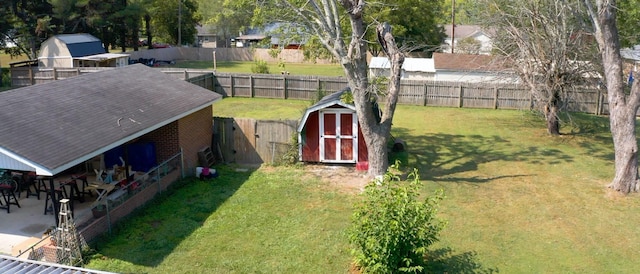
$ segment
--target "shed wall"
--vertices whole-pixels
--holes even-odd
[[[310,114],[303,129],[303,133],[302,162],[319,162],[320,158],[319,143],[319,112],[315,111]]]

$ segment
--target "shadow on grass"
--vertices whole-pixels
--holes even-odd
[[[476,176],[472,177],[456,176],[456,174],[477,170],[480,164],[497,161],[508,162],[527,162],[533,164],[544,164],[549,165],[573,162],[573,157],[557,149],[532,146],[521,146],[499,136],[463,135],[457,135],[440,133],[417,136],[413,136],[402,128],[395,128],[395,136],[401,136],[406,141],[410,156],[410,165],[418,168],[421,178],[429,180],[475,183],[486,183],[500,178],[530,176],[535,174],[501,174],[490,177],[482,177]]]
[[[428,256],[426,273],[498,273],[499,269],[486,268],[477,262],[476,253],[474,252],[467,252],[455,254],[451,248],[442,248],[429,252]]]
[[[238,190],[251,175],[251,170],[245,171],[238,171],[228,167],[216,167],[220,177],[209,180],[200,180],[194,177],[189,178],[176,182],[166,191],[122,221],[117,224],[110,235],[103,236],[90,245],[98,252],[90,258],[99,260],[103,256],[128,262],[137,265],[152,267],[159,265],[185,239],[204,224],[207,218]]]

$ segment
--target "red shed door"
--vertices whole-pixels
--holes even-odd
[[[320,162],[337,163],[355,163],[357,160],[357,117],[351,110],[339,109],[320,110]]]

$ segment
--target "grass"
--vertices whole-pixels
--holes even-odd
[[[28,60],[27,56],[25,55],[18,56],[13,58],[9,55],[3,52],[1,53],[0,54],[0,67],[5,68],[9,68],[11,63],[15,62]]]
[[[215,116],[224,117],[249,118],[256,118],[269,120],[288,119],[299,120],[303,115],[305,110],[311,105],[311,101],[295,100],[265,99],[267,98],[255,98],[251,99],[238,97],[229,97],[217,102],[213,106]]]
[[[517,111],[399,106],[394,121],[393,135],[406,141],[410,154],[410,164],[417,167],[425,184],[425,193],[431,193],[433,189],[443,188],[447,197],[441,204],[439,216],[449,222],[439,242],[430,249],[431,271],[438,273],[635,273],[640,236],[637,226],[640,198],[638,194],[622,196],[605,188],[613,174],[612,147],[607,118],[575,113],[570,120],[565,117],[561,137],[549,137],[540,118],[529,112]],[[211,183],[192,181],[122,225],[112,238],[98,244],[100,254],[87,267],[113,271],[153,273],[176,272],[200,273],[206,271],[228,273],[264,272],[340,273],[349,272],[350,257],[344,232],[348,224],[354,196],[335,192],[319,186],[319,182],[305,177],[297,168],[264,167],[248,174],[223,169],[220,178]],[[217,113],[255,99],[239,99],[223,104],[228,98],[213,106]],[[241,117],[266,118],[247,103],[249,110],[236,109],[232,112]]]
[[[319,182],[305,177],[301,170],[282,168],[244,172],[236,171],[230,168],[219,167],[220,177],[212,181],[189,180],[178,190],[162,197],[143,211],[118,227],[112,237],[97,243],[99,253],[94,255],[87,267],[125,273],[333,273],[338,273],[348,269],[350,262],[346,236],[343,232],[349,224],[349,214],[354,197],[330,191],[319,191]]]
[[[325,64],[299,63],[286,63],[284,68],[279,67],[277,63],[268,63],[269,70],[271,74],[279,74],[283,71],[287,71],[291,75],[304,75],[327,76],[344,76],[344,72],[340,66],[336,64],[329,65]],[[254,64],[253,62],[217,62],[216,67],[216,71],[224,73],[252,73],[251,69]],[[213,69],[213,63],[209,61],[178,61],[173,67],[201,69]]]

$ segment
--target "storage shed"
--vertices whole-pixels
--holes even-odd
[[[300,161],[307,162],[332,163],[357,163],[361,161],[366,161],[368,156],[366,144],[361,131],[354,105],[346,103],[341,100],[341,96],[350,91],[348,88],[324,97],[317,103],[307,109],[299,125],[298,130],[299,152]]]
[[[107,53],[99,39],[89,34],[79,33],[81,34],[64,34],[53,36],[42,43],[38,60],[39,67],[44,68],[63,68],[86,67],[120,67],[128,65],[129,54],[125,54]]]

